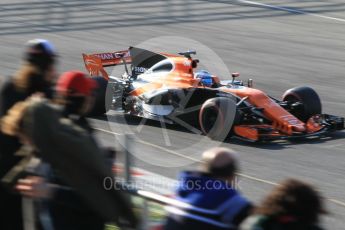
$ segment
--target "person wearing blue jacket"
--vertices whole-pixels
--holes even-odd
[[[182,230],[187,229],[236,229],[239,225],[250,213],[252,209],[252,205],[237,189],[238,185],[236,175],[238,168],[237,155],[229,149],[223,148],[215,148],[207,151],[203,154],[203,162],[201,166],[201,170],[195,171],[186,171],[181,173],[179,180],[179,185],[177,190],[176,199],[186,204],[178,207],[172,206],[167,207],[168,217],[165,226],[165,230],[176,229]]]

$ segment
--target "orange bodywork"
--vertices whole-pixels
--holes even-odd
[[[146,92],[164,87],[165,88],[189,88],[193,87],[194,88],[199,87],[200,80],[195,78],[194,79],[194,75],[192,65],[192,60],[184,57],[178,56],[175,56],[168,58],[173,62],[175,66],[174,70],[162,76],[158,76],[154,81],[136,89],[132,91],[131,95],[138,96]]]
[[[288,112],[275,102],[263,92],[259,90],[251,88],[245,87],[244,88],[236,89],[229,88],[223,89],[224,92],[228,92],[236,95],[242,98],[244,97],[248,97],[247,100],[253,105],[259,108],[264,108],[263,112],[269,119],[273,120],[273,128],[277,129],[286,134],[292,134],[292,132],[301,132],[305,131],[305,124],[301,121]]]
[[[247,97],[248,102],[258,108],[264,108],[263,114],[272,121],[272,125],[265,125],[264,129],[270,127],[273,131],[268,134],[273,136],[282,135],[290,135],[295,132],[306,132],[306,124],[298,119],[283,108],[268,96],[264,92],[260,90],[243,86],[229,87],[225,86],[223,87],[216,88],[216,90],[233,94],[241,98]],[[192,88],[205,87],[200,84],[200,79],[194,78],[194,67],[193,59],[187,57],[160,53],[168,58],[174,65],[173,70],[161,76],[157,76],[154,80],[144,85],[133,90],[130,94],[134,96],[140,96],[141,94],[162,88],[183,88]],[[109,66],[123,64],[123,58],[127,63],[131,63],[131,58],[128,50],[111,53],[103,53],[87,55],[83,53],[83,56],[86,68],[92,76],[101,75],[107,79],[110,78],[103,68]],[[249,126],[241,125],[234,126],[235,133],[243,137],[253,140],[259,140],[259,133],[257,128],[264,128],[253,125]],[[313,131],[319,128],[314,125],[311,120],[308,130]],[[219,82],[219,79],[215,76],[214,80]],[[121,58],[118,53],[125,55]],[[215,88],[209,88],[213,90]]]
[[[257,141],[259,138],[259,134],[258,130],[255,127],[249,126],[238,125],[234,127],[234,132],[240,136],[253,141]]]

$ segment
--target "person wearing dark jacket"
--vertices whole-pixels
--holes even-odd
[[[56,51],[49,41],[40,39],[36,39],[28,41],[24,57],[24,62],[18,71],[11,77],[3,82],[0,91],[0,117],[4,116],[11,107],[16,103],[24,100],[28,97],[36,93],[39,93],[49,98],[52,96],[51,86],[55,76]],[[1,208],[3,211],[0,217],[0,229],[12,229],[14,230],[23,228],[22,219],[21,196],[17,194],[12,193],[1,185],[0,186],[0,198]],[[22,159],[14,154],[20,148],[21,144],[17,137],[12,137],[0,132],[0,178],[1,178]]]
[[[294,179],[287,179],[271,191],[263,201],[262,204],[257,207],[252,215],[244,221],[240,228],[242,230],[323,230],[318,224],[320,214],[325,214],[326,212],[323,206],[321,197],[314,187],[302,181]]]
[[[236,190],[236,180],[235,173],[238,169],[236,156],[233,152],[225,148],[216,148],[206,151],[203,155],[203,161],[202,170],[198,171],[193,171],[183,172],[181,175],[176,199],[187,204],[185,208],[171,206],[167,208],[169,214],[164,229],[169,230],[177,229],[181,230],[188,229],[206,229],[213,229],[217,230],[224,229],[237,229],[237,227],[249,214],[252,208],[251,203]]]
[[[51,219],[49,223],[54,229],[73,230],[103,230],[106,221],[110,221],[114,219],[108,219],[93,207],[80,193],[74,184],[78,184],[82,181],[89,180],[89,186],[101,187],[99,183],[92,183],[93,174],[88,178],[80,178],[72,183],[66,178],[65,167],[68,168],[68,163],[63,169],[45,155],[46,152],[40,149],[42,153],[38,153],[40,158],[51,165],[51,169],[49,175],[40,180],[36,177],[27,178],[18,183],[17,187],[23,194],[32,197],[37,197],[37,194],[50,194],[46,206],[48,210],[41,210],[40,217],[44,211],[50,214]],[[68,122],[73,127],[89,137],[82,145],[97,147],[98,151],[93,150],[93,154],[102,165],[98,165],[109,172],[111,168],[106,159],[106,151],[98,146],[92,135],[92,130],[85,116],[92,108],[93,102],[93,92],[98,84],[81,71],[70,71],[63,74],[58,80],[56,86],[56,94],[54,98],[55,102],[61,105],[59,112],[62,121]],[[63,155],[71,149],[80,156],[87,159],[90,155],[84,152],[76,146],[71,145],[66,149],[60,149],[61,161],[69,162],[73,162],[76,156],[70,155]],[[74,170],[74,174],[89,174],[84,171],[90,171],[90,169],[78,170],[79,163],[83,167],[83,163],[79,161],[75,161],[73,166]],[[43,187],[50,191],[43,192],[39,190],[35,191],[34,187]],[[79,135],[69,137],[67,141],[83,138]],[[54,138],[51,148],[58,149],[55,145],[59,141]],[[43,180],[47,180],[43,184],[48,184],[48,186],[38,186]],[[97,194],[93,195],[92,200],[97,200]],[[68,133],[64,133],[64,138],[68,137]],[[54,128],[52,132],[59,131]],[[68,177],[74,177],[70,173]],[[46,111],[45,116],[50,113]],[[89,187],[89,190],[93,190]]]
[[[89,133],[92,134],[92,129],[85,116],[86,116],[93,106],[94,100],[93,92],[97,87],[97,83],[82,72],[78,71],[69,71],[62,74],[57,81],[54,99],[54,101],[62,106],[62,116],[69,119],[77,126],[81,127]],[[75,230],[104,230],[105,221],[98,213],[91,209],[75,191],[71,190],[65,190],[61,189],[55,191],[49,205],[53,223],[54,229]],[[66,186],[66,184],[59,176],[59,172],[55,171],[50,183],[58,184],[61,186]]]
[[[18,71],[3,84],[0,94],[0,116],[5,115],[8,109],[12,107],[16,102],[25,100],[28,97],[36,93],[40,93],[49,98],[53,97],[53,92],[52,88],[56,75],[55,67],[57,54],[53,46],[49,41],[41,39],[35,39],[27,42],[26,47],[27,45],[24,55],[24,62]]]
[[[19,181],[16,187],[23,195],[29,196],[35,198],[39,194],[50,194],[49,197],[55,202],[66,202],[66,196],[68,191],[62,192],[67,189],[71,189],[78,200],[70,203],[73,207],[76,204],[82,204],[81,208],[86,207],[84,218],[78,218],[71,221],[80,221],[76,225],[72,226],[66,225],[62,225],[63,223],[70,224],[71,213],[75,214],[68,205],[58,207],[59,215],[63,215],[65,222],[60,222],[56,229],[92,229],[92,225],[86,227],[86,223],[90,223],[90,220],[85,218],[95,218],[95,216],[90,216],[91,212],[95,214],[103,221],[110,222],[114,222],[122,226],[136,227],[138,223],[136,217],[131,209],[131,205],[126,195],[117,189],[106,189],[104,183],[105,178],[113,179],[113,175],[111,169],[106,163],[102,154],[103,151],[96,142],[90,132],[81,127],[70,119],[62,117],[60,108],[45,100],[33,97],[28,100],[16,104],[1,121],[1,130],[8,135],[15,135],[20,136],[22,141],[36,150],[39,158],[48,163],[53,170],[54,174],[63,184],[53,184],[49,183],[39,184],[38,178],[29,177]],[[62,195],[62,200],[56,197]],[[42,192],[42,190],[48,190],[48,192]],[[61,210],[67,210],[63,214]],[[54,213],[53,215],[53,226],[54,224]]]

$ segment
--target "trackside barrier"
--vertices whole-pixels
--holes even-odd
[[[162,229],[163,220],[165,219],[166,213],[163,207],[168,206],[176,208],[183,210],[187,212],[199,212],[200,209],[191,205],[167,196],[162,195],[152,192],[139,189],[133,186],[133,181],[131,177],[132,165],[133,162],[131,158],[130,148],[131,136],[129,135],[122,135],[120,138],[122,149],[122,153],[126,155],[124,155],[124,173],[123,175],[125,179],[123,183],[115,181],[115,186],[131,196],[134,206],[136,205],[135,198],[139,198],[143,199],[140,209],[141,223],[139,229],[143,230]],[[163,214],[160,215],[160,222],[156,222],[153,224],[152,218],[150,219],[152,216],[150,212],[150,207],[149,203],[162,206],[161,210]]]
[[[162,195],[157,194],[149,191],[140,190],[131,188],[128,184],[124,183],[120,183],[116,182],[118,188],[121,187],[124,192],[132,196],[142,198],[144,201],[142,207],[141,214],[142,220],[141,218],[142,223],[139,229],[145,230],[152,229],[152,223],[150,224],[149,202],[152,202],[159,205],[164,206],[170,206],[178,208],[187,211],[196,212],[200,209],[191,205],[175,199]],[[158,226],[163,224],[162,220],[158,225]],[[163,217],[161,218],[165,218],[165,213]]]
[[[173,206],[183,207],[187,206],[182,203],[170,198],[152,192],[141,190],[136,189],[131,187],[132,177],[131,178],[132,158],[130,148],[130,143],[132,139],[131,135],[126,134],[120,136],[119,140],[121,144],[121,151],[124,156],[124,175],[125,183],[120,183],[116,182],[123,190],[125,192],[131,195],[131,196],[138,197],[143,199],[141,206],[140,214],[141,218],[141,225],[138,229],[145,229],[145,230],[150,228],[150,214],[149,201],[163,206],[168,206],[166,205]]]
[[[126,134],[119,136],[119,140],[121,144],[121,151],[124,155],[124,175],[125,183],[119,184],[125,192],[137,197],[144,198],[141,207],[141,224],[140,229],[148,229],[150,224],[149,209],[149,205],[148,200],[162,205],[168,205],[168,203],[161,200],[165,197],[154,193],[135,189],[131,188],[132,177],[131,176],[132,159],[130,151],[130,144],[129,144],[132,139],[131,135]]]
[[[115,182],[117,188],[121,188],[121,192],[122,191],[128,194],[133,198],[132,201],[136,198],[140,198],[144,200],[143,201],[139,211],[141,216],[141,225],[139,228],[140,230],[155,229],[160,229],[158,228],[152,228],[152,221],[150,224],[150,203],[153,203],[157,206],[171,206],[179,208],[186,210],[195,210],[196,208],[190,205],[185,203],[166,196],[157,194],[153,192],[137,189],[133,188],[132,184],[131,171],[132,161],[129,147],[130,147],[129,143],[132,138],[128,135],[124,135],[119,139],[122,143],[123,148],[121,150],[125,157],[124,176],[125,182],[121,183],[119,182]],[[33,206],[33,200],[29,198],[23,198],[23,208],[24,230],[35,230],[35,214]],[[118,229],[115,226],[111,227],[105,229],[107,230]],[[160,215],[161,219],[165,219],[165,212]],[[162,220],[158,225],[162,225]],[[136,205],[136,201],[132,203]],[[161,208],[162,212],[165,209]]]

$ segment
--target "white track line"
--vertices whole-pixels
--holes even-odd
[[[167,149],[158,145],[153,144],[149,142],[144,141],[139,139],[135,140],[139,143],[161,150],[180,157],[188,159],[192,161],[199,162],[203,162],[200,160],[198,160],[194,158],[187,156],[184,155],[179,153],[172,150]],[[118,133],[103,129],[98,128],[94,128],[92,129],[107,133],[115,135],[124,135],[119,133]]]
[[[201,160],[191,157],[184,155],[172,150],[167,149],[161,146],[150,143],[145,141],[139,140],[137,140],[137,142],[142,144],[150,146],[169,153],[173,155],[178,156],[183,158],[188,159],[195,162],[202,162]],[[251,180],[275,186],[279,185],[278,183],[271,181],[244,174],[240,173],[237,173],[238,176]],[[341,201],[335,199],[329,198],[325,198],[329,201],[340,206],[345,207],[345,203]],[[114,135],[124,135],[122,134],[103,129],[99,128],[92,128],[95,130]]]
[[[345,203],[335,199],[327,198],[330,202],[332,202],[341,206],[344,206],[345,208]]]
[[[308,15],[325,19],[332,20],[340,22],[345,22],[345,19],[341,18],[334,17],[322,15],[322,14],[313,13],[301,10],[285,7],[276,6],[262,3],[257,2],[253,1],[245,0],[237,0],[237,2],[255,6],[259,6],[273,9],[282,11],[286,11],[291,13]]]
[[[110,134],[117,135],[122,135],[124,134],[114,132],[107,130],[99,128],[92,127],[94,128],[92,129],[99,131]]]

